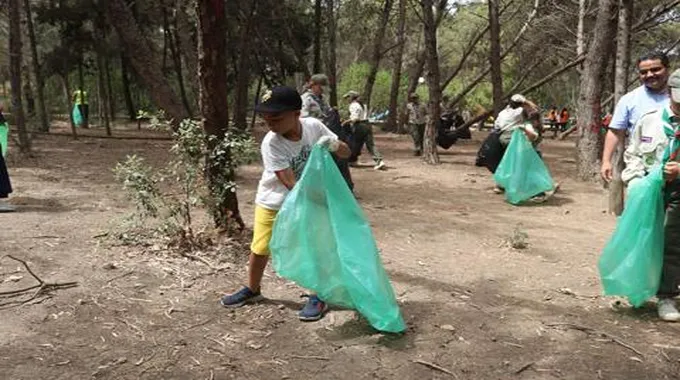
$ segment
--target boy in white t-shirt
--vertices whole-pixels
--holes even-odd
[[[341,158],[347,158],[350,154],[350,148],[344,143],[319,120],[311,117],[300,118],[302,102],[299,93],[293,88],[283,86],[274,88],[264,95],[261,103],[256,106],[256,110],[266,122],[270,130],[263,139],[261,149],[264,170],[257,189],[253,237],[249,262],[248,285],[237,292],[223,296],[220,302],[224,307],[238,307],[261,300],[260,284],[269,258],[269,244],[276,215],[289,191],[293,188],[302,173],[313,146],[317,144],[324,146],[331,152]],[[304,321],[313,321],[321,319],[328,306],[315,295],[308,295],[308,301],[299,314],[299,318]]]

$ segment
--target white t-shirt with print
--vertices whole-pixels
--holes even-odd
[[[512,130],[525,122],[524,114],[524,107],[512,108],[509,106],[499,112],[494,124],[494,128],[503,131]]]
[[[266,134],[261,145],[261,152],[264,169],[262,176],[259,182],[255,201],[257,205],[272,210],[278,210],[282,204],[289,191],[277,177],[275,172],[291,168],[295,174],[296,180],[300,178],[313,146],[322,136],[338,137],[319,120],[311,117],[300,118],[302,130],[301,140],[293,141],[271,131]]]
[[[349,106],[350,120],[355,122],[358,121],[363,121],[368,119],[368,113],[366,107],[360,103],[354,100]]]

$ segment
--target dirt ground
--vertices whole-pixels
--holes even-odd
[[[78,287],[57,290],[28,304],[0,309],[0,379],[603,379],[674,379],[680,377],[680,325],[658,323],[652,306],[637,310],[612,304],[614,300],[602,297],[596,265],[600,250],[614,227],[615,219],[606,213],[606,193],[596,185],[576,182],[573,141],[544,141],[543,150],[554,177],[563,184],[560,192],[546,204],[515,207],[491,192],[492,180],[486,169],[474,167],[475,153],[485,133],[475,132],[473,138],[441,152],[442,165],[431,168],[412,156],[409,137],[379,133],[376,139],[390,170],[374,172],[365,153],[361,158],[368,166],[352,170],[360,202],[370,220],[409,330],[403,335],[385,335],[375,331],[352,311],[333,310],[319,323],[301,323],[296,318],[302,290],[267,271],[263,291],[269,301],[231,311],[218,306],[219,295],[238,288],[245,279],[245,255],[224,253],[230,269],[215,272],[204,264],[170,255],[158,246],[126,246],[104,236],[117,228],[131,209],[110,169],[128,154],[136,153],[157,164],[166,161],[169,141],[83,138],[76,142],[65,136],[39,136],[35,141],[35,158],[19,159],[14,146],[8,161],[15,189],[12,200],[20,212],[0,215],[0,252],[27,260],[35,273],[47,282],[78,281]],[[14,290],[35,283],[19,263],[5,258],[0,261],[0,291]],[[259,174],[259,164],[241,168],[239,197],[246,220],[251,223],[254,193]],[[516,230],[527,233],[528,248],[515,251],[507,243]],[[115,130],[115,135],[140,136],[139,132]]]

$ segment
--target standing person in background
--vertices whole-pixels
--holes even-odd
[[[559,114],[558,119],[558,130],[561,131],[565,131],[567,125],[569,121],[570,115],[568,109],[565,107],[563,107]]]
[[[612,119],[606,134],[602,158],[601,175],[605,181],[610,182],[613,178],[612,157],[616,148],[625,138],[627,134],[632,134],[632,129],[644,114],[669,104],[668,88],[667,84],[669,76],[669,60],[666,54],[658,52],[653,52],[640,57],[637,62],[638,75],[642,85],[623,96],[616,105]]]
[[[408,121],[410,132],[414,142],[414,155],[418,156],[422,155],[423,149],[423,144],[426,120],[427,113],[427,109],[425,105],[420,103],[419,97],[417,94],[413,93],[409,95],[409,101],[407,105]]]
[[[556,136],[559,129],[558,124],[558,116],[556,106],[552,105],[549,110],[547,116],[546,114],[546,118],[550,127],[554,131],[554,135]]]
[[[339,140],[351,146],[352,137],[350,131],[341,124],[339,112],[330,106],[324,97],[324,88],[328,83],[328,77],[324,74],[314,74],[305,86],[305,91],[301,96],[302,103],[301,114],[301,118],[313,117],[319,120],[336,135],[338,136]],[[334,156],[336,164],[351,191],[355,191],[347,159]]]
[[[83,119],[83,123],[82,128],[89,128],[89,112],[88,95],[87,91],[81,90],[83,89],[79,89],[73,92],[72,99],[74,104],[78,109]]]
[[[366,107],[361,100],[358,92],[354,91],[349,91],[343,98],[349,99],[349,119],[344,124],[351,126],[353,133],[353,137],[350,145],[352,153],[349,159],[350,165],[357,163],[359,156],[364,145],[372,156],[375,163],[374,169],[377,170],[385,169],[385,164],[380,153],[375,146],[373,131],[372,127],[368,122],[368,112]]]

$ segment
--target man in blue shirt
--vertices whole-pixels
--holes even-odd
[[[669,98],[667,86],[669,74],[669,59],[664,53],[654,52],[641,57],[638,61],[637,66],[639,78],[643,85],[625,94],[619,101],[615,108],[614,114],[608,129],[605,139],[602,161],[601,174],[602,178],[609,183],[612,179],[613,171],[611,160],[614,151],[620,142],[625,139],[626,133],[632,133],[634,127],[642,115],[669,104]]]

